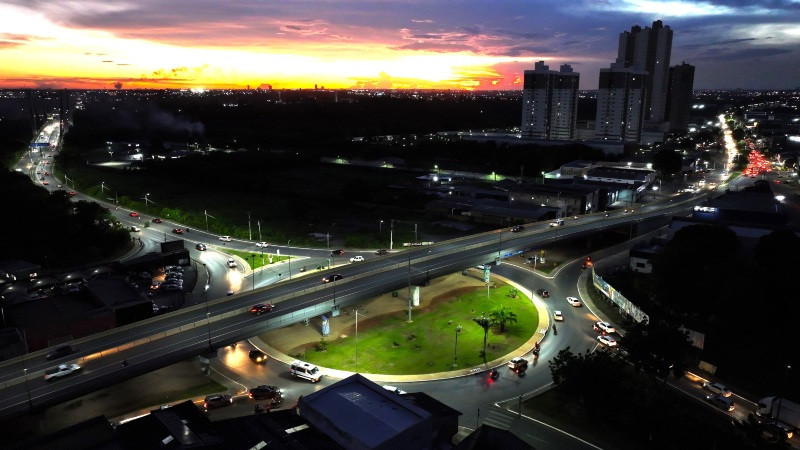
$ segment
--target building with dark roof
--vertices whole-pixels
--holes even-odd
[[[300,399],[298,403],[298,413],[312,426],[327,435],[338,444],[347,449],[390,449],[433,448],[437,439],[441,437],[435,429],[433,414],[399,395],[390,392],[359,374],[355,374],[328,387]],[[454,418],[457,422],[458,413]]]
[[[360,375],[356,374],[312,394],[299,399],[297,407],[265,413],[252,414],[213,422],[190,400],[165,408],[156,409],[146,415],[120,424],[114,428],[105,417],[97,417],[49,435],[27,441],[15,448],[71,449],[76,448],[141,449],[161,448],[172,449],[224,449],[229,450],[275,449],[310,450],[375,449],[453,449],[452,441],[457,432],[459,412],[423,393],[398,394],[389,391]]]

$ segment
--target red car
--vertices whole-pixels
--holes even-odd
[[[71,191],[70,190],[69,195],[74,196],[78,193],[75,191]]]
[[[42,184],[45,185],[49,185],[49,182],[45,181],[43,181]]]
[[[128,214],[130,215],[128,216],[133,217],[139,217],[139,214],[136,212],[132,212]]]
[[[181,228],[177,228],[172,230],[172,233],[177,234],[183,234],[183,230]]]
[[[255,315],[259,315],[263,313],[267,313],[273,310],[274,309],[274,305],[270,303],[271,304],[257,304],[252,307],[250,311]]]
[[[162,220],[159,218],[153,218],[152,221],[154,223],[162,223]]]
[[[44,161],[44,164],[49,165],[50,164],[49,161],[45,160],[47,161]]]

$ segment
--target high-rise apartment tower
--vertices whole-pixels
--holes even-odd
[[[535,69],[524,71],[522,125],[521,129],[523,137],[568,140],[575,139],[575,130],[577,111],[577,97],[580,74],[572,71],[571,65],[563,64],[558,71],[551,71],[544,61],[535,62]]]
[[[682,64],[671,67],[669,73],[669,83],[667,112],[666,113],[670,126],[669,128],[671,132],[675,132],[686,131],[688,124],[688,116],[693,96],[693,84],[695,67],[689,64],[683,63]]]
[[[670,59],[673,33],[669,26],[664,26],[661,20],[655,20],[651,27],[633,26],[630,32],[626,31],[620,34],[617,61],[611,66],[617,68],[630,68],[646,71],[648,75],[645,88],[646,94],[645,120],[660,122],[666,120],[666,109]]]
[[[646,71],[630,68],[617,68],[613,67],[609,69],[601,69],[600,74],[597,98],[597,107],[595,135],[596,139],[626,142],[639,142],[641,137],[642,123],[644,119],[644,110],[647,79]]]

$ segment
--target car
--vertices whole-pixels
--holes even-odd
[[[206,411],[213,409],[224,407],[232,404],[232,399],[231,395],[225,394],[213,394],[205,397],[204,402],[204,407]]]
[[[261,247],[265,248],[269,246],[270,245],[266,242],[260,242],[255,244],[257,247]]]
[[[527,370],[528,364],[528,360],[524,358],[520,357],[515,357],[508,362],[508,367],[516,372],[524,371]]]
[[[537,257],[533,256],[534,257],[528,257],[525,261],[524,263],[527,264],[533,264],[537,261]]]
[[[318,367],[315,365],[297,360],[294,360],[290,366],[290,374],[296,378],[303,378],[315,383],[321,380],[322,374]]]
[[[268,358],[267,355],[262,352],[258,350],[251,350],[249,353],[249,357],[252,361],[256,363],[261,364],[266,362]]]
[[[613,333],[616,331],[614,327],[610,323],[601,321],[597,321],[593,326],[594,331],[600,331],[604,333]]]
[[[279,398],[282,397],[282,390],[275,386],[269,385],[261,385],[254,388],[250,388],[248,392],[249,398],[256,400]]]
[[[131,232],[139,232],[142,230],[139,227],[135,226],[131,226],[130,229]]]
[[[45,172],[44,174],[45,176],[49,176],[50,175],[49,172]]]
[[[553,319],[556,321],[563,321],[564,319],[561,311],[557,310],[556,309],[553,313]]]
[[[236,268],[237,266],[236,262],[233,258],[229,258],[227,261],[227,266],[230,268]]]
[[[227,296],[231,296],[235,294],[236,293],[232,290],[228,290],[226,294]]]
[[[50,163],[47,159],[46,161],[45,159],[44,164],[49,165]]]
[[[758,424],[758,426],[761,430],[763,435],[772,439],[778,439],[778,436],[785,435],[787,439],[791,439],[794,433],[791,427],[781,422],[777,421],[766,421]]]
[[[151,221],[151,222],[156,223],[162,223],[162,219],[158,218],[153,218]]]
[[[703,382],[703,387],[708,390],[716,394],[720,395],[724,397],[729,397],[732,395],[732,391],[725,386],[719,383],[713,383],[707,381]]]
[[[566,299],[569,304],[574,307],[579,307],[582,305],[581,301],[574,297],[567,297]]]
[[[264,304],[265,303],[260,303],[251,307],[250,312],[256,315],[258,315],[270,312],[274,309],[274,305],[270,303]]]
[[[388,254],[388,250],[386,249],[380,249],[375,252],[376,255],[384,255]]]
[[[344,250],[340,249],[335,250],[331,251],[331,256],[339,256],[344,255]]]
[[[67,376],[77,371],[81,370],[81,366],[74,364],[61,364],[53,368],[47,369],[44,374],[44,381],[50,381]]]
[[[77,192],[76,191],[70,191],[67,193],[71,196],[73,196],[77,195]]]
[[[557,219],[556,221],[548,223],[550,227],[555,227],[562,226],[564,223],[565,222],[561,219]]]
[[[406,391],[404,391],[398,388],[393,386],[386,385],[382,387],[389,391],[399,395],[403,395],[406,394]]]
[[[136,212],[130,212],[129,215],[131,217],[139,217],[139,214]]]
[[[220,236],[219,239],[220,241],[227,242],[231,242],[232,240],[231,236]]]
[[[162,283],[161,281],[153,281],[150,287],[151,290],[155,290],[159,289]]]
[[[66,345],[61,345],[54,348],[46,355],[46,359],[49,360],[58,359],[71,354],[75,351],[71,345],[65,344]]]
[[[335,274],[324,277],[323,280],[322,278],[323,283],[327,283],[339,280],[340,280],[344,277],[340,274]]]
[[[177,234],[183,234],[183,229],[179,228],[176,228],[172,230],[172,233]]]
[[[616,340],[609,336],[605,335],[599,335],[601,336],[597,336],[597,339],[600,344],[610,347],[615,347],[618,345]]]
[[[365,260],[363,256],[359,255],[357,255],[355,256],[350,258],[350,262],[352,263],[357,262],[362,262]]]
[[[713,405],[729,412],[735,410],[735,402],[729,398],[721,396],[716,394],[713,394],[706,397],[706,400]]]
[[[522,225],[518,225],[511,228],[511,232],[517,233],[515,232],[521,232],[525,230],[525,227]]]
[[[200,251],[204,251],[208,249],[207,248],[206,244],[202,243],[197,243],[195,247],[196,249]]]
[[[537,295],[538,295],[543,298],[549,298],[550,295],[548,291],[544,289],[540,289],[536,291]]]
[[[47,181],[43,181],[42,184],[45,185],[49,185],[49,182]]]

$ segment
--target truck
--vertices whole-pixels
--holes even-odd
[[[760,399],[758,403],[757,415],[763,417],[770,417],[786,424],[793,428],[800,428],[800,405],[787,399],[775,396]]]

